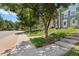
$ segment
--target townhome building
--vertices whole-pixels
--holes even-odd
[[[57,24],[58,27],[61,28],[65,28],[70,27],[74,25],[75,25],[79,26],[79,4],[74,4],[76,5],[71,5],[66,9],[62,8],[64,7],[60,7],[60,9],[58,11],[59,13],[57,21],[58,21]]]

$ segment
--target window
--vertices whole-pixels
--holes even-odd
[[[68,11],[64,12],[64,18],[67,18],[68,16]]]
[[[68,11],[68,16],[70,16],[70,11]]]
[[[67,13],[66,15],[65,13],[64,17],[68,17]]]
[[[77,11],[73,10],[69,12],[71,13],[70,14],[71,16],[76,14],[76,12]]]
[[[71,25],[77,24],[77,18],[72,18],[71,23]]]
[[[73,20],[73,23],[75,23],[75,20]]]
[[[61,17],[64,18],[64,14],[62,14]]]
[[[71,14],[75,14],[75,11],[72,11]]]
[[[66,21],[64,21],[64,25],[66,25]]]
[[[63,27],[66,28],[67,26],[67,19],[63,20]]]
[[[76,9],[77,13],[79,11],[79,7],[77,7]]]

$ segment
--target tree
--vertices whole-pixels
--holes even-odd
[[[39,19],[40,18],[42,19],[43,22],[43,25],[44,25],[44,30],[45,30],[45,38],[48,39],[48,29],[51,21],[52,19],[54,20],[55,19],[57,18],[57,15],[58,15],[57,9],[60,8],[60,6],[66,7],[69,6],[70,4],[61,4],[60,2],[59,4],[54,4],[54,3],[50,4],[48,2],[47,4],[6,4],[6,6],[8,6],[10,10],[16,12],[17,13],[17,15],[20,15],[18,16],[20,20],[23,20],[21,21],[24,25],[29,25],[27,23],[29,23],[33,25],[31,22],[33,19]],[[31,8],[29,10],[33,11],[31,13],[29,12],[30,16],[27,16],[28,13],[27,13],[27,8]],[[34,20],[37,21],[37,20]],[[28,18],[30,18],[28,19]],[[29,20],[29,19],[31,19]],[[33,18],[33,19],[32,18]],[[31,20],[31,21],[30,20]],[[28,22],[27,22],[28,21]],[[30,25],[31,26],[31,25]]]
[[[14,23],[13,22],[8,20],[4,20],[5,22],[4,21],[5,28],[3,29],[8,30],[12,30],[14,26]]]
[[[48,30],[50,23],[51,20],[55,18],[56,18],[57,14],[57,9],[55,8],[55,4],[23,4],[23,6],[26,6],[33,10],[33,16],[38,19],[39,19],[40,17],[43,22],[45,33],[45,37],[47,40],[48,36]],[[32,18],[33,18],[33,17],[32,16]]]
[[[11,21],[5,20],[2,18],[0,18],[0,30],[12,30],[14,27],[14,23]]]
[[[36,21],[37,19],[33,17],[33,10],[29,8],[22,8],[22,10],[19,14],[18,12],[18,17],[21,25],[22,24],[25,28],[25,26],[29,27],[29,31],[31,32],[32,31],[32,27],[37,24],[38,24],[38,21]]]
[[[41,17],[42,20],[44,25],[45,34],[45,38],[48,39],[48,30],[51,20],[55,20],[57,18],[58,14],[57,9],[61,7],[59,6],[62,6],[66,8],[71,4],[28,4],[26,5],[34,11],[34,13],[35,17],[39,17],[37,16]]]
[[[4,27],[4,22],[3,18],[0,18],[0,29],[1,31]]]
[[[56,18],[57,14],[57,10],[55,6],[55,4],[42,4],[41,7],[42,10],[40,11],[40,15],[43,21],[45,32],[45,38],[48,39],[48,30],[51,20]]]

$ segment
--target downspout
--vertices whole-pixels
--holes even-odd
[[[61,10],[57,11],[59,12],[58,17],[58,24],[59,22],[58,27],[61,28]]]
[[[61,28],[60,20],[61,18],[61,12],[59,10],[59,28]]]

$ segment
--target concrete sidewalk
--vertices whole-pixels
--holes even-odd
[[[24,34],[20,34],[18,40],[18,41],[15,45],[15,46],[11,51],[6,54],[8,56],[62,56],[73,47],[74,47],[75,43],[79,42],[79,36],[66,36],[66,38],[59,39],[61,40],[59,41],[58,41],[50,45],[45,46],[43,47],[37,48],[33,45],[28,37]],[[77,35],[79,35],[78,33]]]
[[[59,41],[58,41],[53,44],[39,48],[36,48],[30,41],[30,40],[25,41],[21,41],[19,45],[17,45],[17,47],[7,55],[10,56],[62,56],[63,55],[72,48],[75,44],[75,43],[79,42],[79,37],[75,37],[76,39],[78,40],[73,39],[69,39],[63,38]],[[73,37],[73,38],[74,38],[74,37]]]

